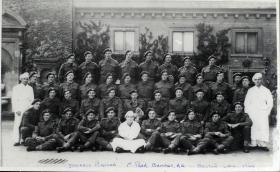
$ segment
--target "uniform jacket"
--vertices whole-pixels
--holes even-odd
[[[22,124],[23,127],[27,127],[32,129],[33,130],[35,129],[35,125],[36,127],[39,121],[40,116],[40,112],[39,110],[35,110],[32,106],[32,108],[30,108],[26,111],[23,113]]]
[[[82,99],[80,110],[80,116],[84,117],[85,113],[90,109],[92,109],[99,113],[100,115],[99,109],[100,111],[100,108],[101,100],[97,98],[90,99],[88,98],[83,100]]]
[[[166,81],[161,80],[155,84],[155,89],[161,91],[162,97],[165,98],[169,99],[173,97],[174,97],[174,87],[173,83]]]
[[[66,62],[62,64],[59,70],[58,75],[58,76],[60,83],[63,83],[65,80],[65,75],[68,71],[72,70],[74,72],[74,76],[77,76],[78,66],[76,63],[70,63]]]
[[[185,76],[186,78],[186,82],[190,83],[191,84],[195,83],[195,77],[197,73],[197,69],[193,66],[183,66],[179,68],[179,72],[180,74]]]
[[[103,99],[102,100],[100,106],[100,117],[103,118],[104,118],[105,115],[104,114],[106,109],[110,107],[114,107],[117,112],[117,116],[120,118],[122,117],[123,109],[122,102],[120,98],[116,97],[110,98],[111,97],[107,97]]]
[[[216,75],[220,70],[221,72],[221,68],[215,65],[211,66],[208,65],[206,66],[203,68],[202,68],[201,72],[205,81],[210,81],[215,82],[216,80]]]

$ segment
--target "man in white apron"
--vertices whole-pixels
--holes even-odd
[[[255,85],[255,86],[249,89],[245,98],[245,103],[244,101],[245,108],[245,112],[248,113],[253,123],[251,130],[251,146],[254,147],[259,147],[267,151],[270,149],[268,149],[269,137],[269,117],[271,110],[273,106],[273,98],[271,93],[269,89],[268,89],[262,85],[262,74],[260,73],[256,73],[253,77],[252,79]]]
[[[14,146],[16,146],[20,145],[21,138],[19,129],[22,119],[23,113],[30,107],[32,102],[34,99],[34,95],[32,87],[28,85],[28,81],[29,75],[27,72],[20,75],[20,84],[18,84],[13,87],[12,96],[12,109],[15,115],[13,132]]]

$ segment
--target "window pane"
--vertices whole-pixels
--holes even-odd
[[[184,32],[184,51],[187,52],[193,52],[193,32]]]
[[[183,51],[183,39],[182,41],[183,36],[183,32],[173,32],[173,51]]]
[[[120,50],[124,50],[124,33],[122,32],[115,32],[114,42],[115,50],[118,50],[116,51]]]
[[[256,54],[257,52],[258,47],[257,46],[257,41],[258,43],[257,38],[257,33],[253,32],[249,33],[247,33],[247,52],[251,54]]]
[[[125,39],[126,50],[129,50],[134,51],[135,49],[134,42],[135,44],[134,40],[135,36],[135,32],[126,32]]]
[[[236,42],[235,47],[235,53],[245,53],[245,33],[237,32],[236,35],[236,39],[235,44]]]

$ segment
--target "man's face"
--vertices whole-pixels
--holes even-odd
[[[133,52],[128,52],[126,55],[126,59],[129,60],[131,59],[133,54],[131,53]]]
[[[188,119],[192,121],[192,119],[193,121],[195,117],[195,113],[194,112],[190,112],[188,115]]]
[[[21,78],[21,83],[25,85],[28,83],[28,77],[25,77]]]
[[[126,83],[130,83],[131,77],[130,76],[126,76],[124,79],[125,84]]]
[[[168,76],[167,72],[163,72],[161,77],[163,81],[166,81],[168,77]]]
[[[212,57],[209,61],[209,65],[211,66],[215,64],[216,60],[213,58]]]
[[[112,98],[115,96],[115,90],[111,90],[109,93],[109,97]]]
[[[237,83],[239,83],[241,79],[241,76],[235,76],[234,78],[234,82]]]
[[[35,73],[30,79],[31,84],[32,83],[36,83],[37,81],[37,77],[38,77]]]
[[[176,116],[175,112],[170,112],[168,116],[168,120],[170,121],[174,121],[176,117]]]
[[[113,75],[112,77],[111,75],[107,77],[106,82],[108,84],[112,83],[113,81]]]
[[[204,96],[204,92],[198,91],[196,94],[198,100],[202,100]]]
[[[256,78],[254,81],[254,82],[256,86],[260,86],[262,83],[262,78],[260,77],[261,78]]]
[[[33,105],[35,110],[39,110],[40,106],[40,102],[37,102]]]
[[[179,79],[179,83],[182,84],[186,82],[186,78],[184,77],[180,77]]]
[[[95,114],[93,113],[89,113],[87,116],[87,120],[90,121],[91,121],[95,118]]]
[[[197,82],[197,84],[201,84],[203,81],[203,77],[202,76],[198,76],[196,80]]]
[[[172,56],[168,55],[165,57],[165,62],[167,63],[171,63],[172,58],[170,57]]]
[[[72,112],[71,111],[67,111],[65,114],[65,118],[68,119],[72,117]]]
[[[215,122],[217,122],[220,118],[221,117],[217,114],[214,114],[212,117],[212,121]]]
[[[88,93],[88,97],[92,99],[93,98],[94,98],[96,94],[95,91],[89,91]]]
[[[136,92],[132,92],[134,93],[131,93],[131,99],[135,100],[136,98],[137,100],[138,94]]]
[[[184,66],[190,66],[191,62],[191,60],[190,59],[186,59],[184,62]]]
[[[110,58],[112,54],[112,52],[111,51],[107,51],[105,54],[105,58]]]
[[[90,74],[89,73],[85,79],[86,84],[87,83],[91,83],[92,81],[92,75]]]
[[[175,94],[177,98],[178,98],[182,97],[183,93],[182,90],[178,89],[179,90],[176,90]]]
[[[68,63],[73,63],[75,59],[75,57],[74,56],[70,56],[68,59]]]
[[[155,119],[156,115],[155,111],[151,110],[150,110],[148,114],[150,120],[151,119]]]
[[[217,75],[217,81],[223,81],[224,77],[224,75],[225,74],[221,73]]]
[[[69,81],[72,81],[74,78],[74,74],[73,73],[69,73],[66,78],[68,82]]]
[[[243,111],[243,107],[241,105],[237,104],[236,106],[235,104],[235,112],[239,114],[240,113]]]
[[[55,90],[51,90],[49,93],[49,98],[54,98],[56,95],[56,91]]]
[[[154,96],[156,101],[159,101],[161,98],[161,93],[156,93],[155,96]]]
[[[71,92],[70,91],[66,91],[64,94],[64,98],[67,100],[71,98]]]
[[[43,119],[44,121],[48,121],[50,118],[50,113],[44,113],[43,115]]]
[[[90,62],[91,62],[93,58],[92,54],[87,54],[85,57],[85,61]]]
[[[250,82],[249,79],[246,78],[242,80],[242,86],[245,87],[249,87]]]
[[[55,79],[55,76],[53,75],[49,75],[48,77],[48,81],[49,83],[53,83]]]
[[[222,102],[224,100],[224,96],[222,95],[217,95],[216,98],[218,102]]]
[[[141,78],[142,78],[142,82],[143,80],[144,82],[148,80],[148,74],[143,74]]]
[[[150,53],[149,52],[146,56],[146,61],[151,61],[152,59],[152,54]]]
[[[112,110],[111,110],[107,113],[107,117],[111,119],[112,118],[115,116],[115,112]]]

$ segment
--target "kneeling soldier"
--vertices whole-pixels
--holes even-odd
[[[52,137],[55,131],[55,122],[51,119],[51,115],[49,109],[47,109],[43,111],[42,114],[43,121],[42,121],[37,124],[39,125],[35,127],[35,131],[33,132],[33,136],[31,137],[26,138],[25,143],[27,147],[27,151],[44,150],[54,150],[55,148],[56,140]]]
[[[97,137],[99,133],[100,125],[98,119],[98,115],[96,115],[96,113],[93,109],[89,109],[86,113],[85,118],[81,120],[78,126],[78,130],[76,139],[80,139],[80,142],[84,144],[78,147],[79,151],[81,152],[87,149],[91,148],[92,151],[95,151],[96,149],[94,145]]]
[[[56,148],[58,153],[64,151],[71,149],[77,136],[76,134],[76,130],[79,122],[79,120],[73,117],[72,109],[70,108],[66,108],[63,113],[64,113],[64,118],[59,122],[58,127],[57,134],[53,137],[56,139],[57,145],[58,147]]]
[[[112,151],[113,149],[110,143],[117,135],[118,133],[118,128],[120,124],[120,122],[119,118],[116,117],[116,113],[114,107],[110,107],[106,109],[107,118],[103,118],[100,123],[101,128],[99,137],[97,137],[96,142],[100,145],[101,149],[102,150],[106,149],[104,150]]]
[[[206,149],[204,148],[213,149],[214,154],[218,154],[221,152],[226,152],[227,150],[230,146],[233,140],[233,139],[226,123],[221,120],[220,119],[220,115],[218,112],[214,112],[210,115],[212,116],[212,120],[211,122],[207,122],[205,126],[205,135],[204,137],[193,150],[192,153],[199,153],[200,151]]]
[[[252,121],[249,116],[249,115],[243,112],[243,104],[240,102],[236,102],[235,104],[234,102],[235,112],[229,114],[223,118],[221,119],[227,123],[234,138],[234,140],[232,146],[233,149],[242,149],[243,147],[243,151],[246,153],[249,153],[249,149],[248,148],[250,140]]]
[[[161,124],[160,120],[156,119],[156,113],[154,109],[153,108],[149,108],[147,112],[148,112],[148,115],[149,119],[143,121],[141,127],[141,132],[144,136],[147,143],[145,147],[145,148],[147,151],[149,150],[157,152],[159,152],[162,150],[155,144],[157,144],[157,140],[160,135],[159,131]]]

